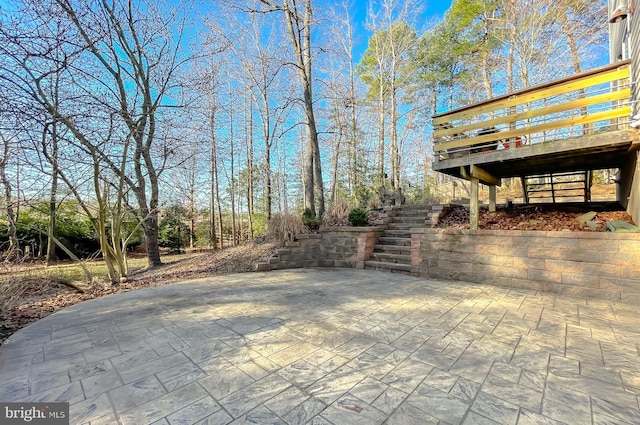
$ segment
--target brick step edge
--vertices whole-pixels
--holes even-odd
[[[365,261],[366,268],[382,269],[387,270],[397,270],[401,271],[410,272],[413,267],[409,264],[391,263],[387,262],[375,261],[368,260],[370,261]]]
[[[375,245],[374,246],[374,250],[379,252],[386,253],[390,251],[406,252],[410,254],[411,250],[411,246],[405,245],[401,245],[381,244],[377,244]]]
[[[381,252],[374,251],[371,255],[371,261],[375,261],[388,262],[402,264],[411,264],[411,255],[407,254],[400,254]]]

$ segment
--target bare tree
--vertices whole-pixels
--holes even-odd
[[[248,17],[234,12],[232,8],[223,13],[224,22],[212,22],[209,26],[215,37],[221,38],[237,61],[243,72],[237,74],[252,98],[249,119],[253,120],[253,107],[255,106],[259,120],[264,152],[264,169],[265,211],[267,220],[271,219],[273,199],[272,174],[272,152],[274,145],[284,131],[282,127],[292,105],[291,85],[284,81],[286,77],[283,65],[285,60],[279,47],[281,38],[281,34],[275,23],[269,20],[268,14],[249,13]]]
[[[58,123],[54,122],[49,126],[44,127],[42,142],[45,145],[48,138],[51,142],[50,154],[49,158],[51,167],[51,184],[49,198],[49,211],[48,234],[48,241],[45,260],[47,267],[57,260],[56,249],[56,245],[53,237],[56,233],[57,199],[59,175],[58,165],[59,141],[59,136],[58,132],[59,128]],[[43,150],[46,148],[43,145]]]
[[[332,173],[334,177],[331,184],[331,193],[332,201],[336,199],[339,188],[338,179],[339,174],[343,177],[348,195],[355,204],[366,207],[368,203],[367,188],[368,184],[365,173],[364,141],[359,128],[359,116],[364,105],[360,98],[362,85],[357,78],[354,60],[354,30],[348,4],[343,4],[329,12],[328,19],[331,25],[322,25],[326,30],[325,36],[329,41],[323,49],[330,53],[324,56],[326,60],[321,64],[326,90],[325,97],[330,100],[330,111],[327,120],[334,138],[333,168]],[[339,165],[342,160],[345,173],[339,173]]]
[[[30,23],[21,22],[13,33],[4,32],[3,52],[12,58],[15,70],[12,76],[26,93],[39,103],[55,122],[67,128],[81,148],[99,164],[94,169],[99,180],[107,169],[123,181],[115,186],[129,189],[137,200],[139,216],[146,236],[147,254],[150,266],[161,265],[158,243],[159,176],[171,150],[166,146],[159,146],[156,137],[158,126],[162,125],[160,113],[166,99],[175,88],[175,73],[187,59],[181,56],[179,48],[187,13],[183,5],[175,5],[173,10],[160,9],[150,1],[145,4],[122,0],[101,0],[97,2],[58,0],[45,4],[29,0],[20,12],[30,17]],[[56,102],[48,91],[51,75],[61,71],[65,80],[67,97]],[[61,21],[63,31],[53,34],[47,23],[54,20]],[[61,58],[50,54],[52,48],[63,53]]]
[[[199,113],[202,126],[195,130],[207,134],[208,149],[209,153],[208,157],[209,165],[208,175],[209,185],[208,195],[209,203],[209,218],[208,222],[209,232],[209,247],[217,250],[219,241],[222,249],[222,230],[218,175],[218,139],[217,135],[218,113],[220,108],[219,95],[219,64],[215,57],[220,50],[216,47],[208,50],[202,61],[195,66],[194,73],[190,78],[195,84],[195,91],[194,96],[200,101],[195,103],[194,113]],[[216,211],[218,211],[218,220],[216,220]]]
[[[585,0],[502,0],[498,6],[504,11],[497,20],[497,24],[493,27],[494,35],[507,48],[505,53],[507,90],[511,91],[579,71],[597,48],[605,43],[606,33],[606,26],[601,24],[606,18],[606,2],[602,0],[593,1]],[[557,61],[558,57],[570,57],[569,61]]]
[[[245,121],[246,128],[245,129],[246,165],[247,169],[247,182],[246,195],[249,225],[249,236],[252,240],[254,236],[254,226],[253,222],[254,208],[254,189],[253,185],[254,175],[254,150],[253,145],[254,141],[253,132],[253,104],[251,96],[249,96],[249,101],[247,105],[247,99],[245,96],[245,114],[247,118]]]
[[[314,107],[312,64],[311,32],[313,24],[313,12],[311,0],[304,0],[301,5],[294,0],[283,0],[279,3],[269,0],[258,0],[266,8],[255,11],[266,12],[282,12],[289,36],[293,54],[295,58],[295,69],[299,77],[303,96],[304,113],[306,128],[306,138],[304,168],[304,207],[310,211],[313,217],[324,215],[325,203],[321,160],[316,118]]]
[[[222,213],[222,206],[220,192],[220,172],[218,164],[220,147],[218,134],[219,118],[221,109],[220,72],[220,65],[215,56],[219,51],[218,47],[214,47],[205,57],[203,65],[197,70],[197,76],[193,79],[197,84],[198,93],[203,93],[201,109],[206,123],[206,132],[208,135],[209,149],[209,242],[212,249],[224,248]]]
[[[379,100],[380,116],[379,148],[383,147],[385,134],[384,127],[387,105],[390,119],[390,158],[391,186],[395,188],[400,187],[400,166],[401,162],[398,130],[400,115],[398,111],[400,91],[407,86],[414,74],[415,66],[415,52],[417,45],[417,36],[414,28],[408,23],[411,15],[416,13],[417,5],[410,2],[400,2],[396,0],[384,0],[378,13],[370,12],[369,28],[375,32],[369,42],[369,46],[360,64],[360,74],[369,85],[373,94],[377,95]],[[380,173],[384,175],[384,170],[380,168]]]

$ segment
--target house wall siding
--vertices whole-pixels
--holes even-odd
[[[609,0],[609,16],[612,16],[615,10],[619,7],[627,8],[630,12],[627,20],[622,20],[616,23],[609,24],[609,46],[610,62],[613,63],[623,59],[623,44],[627,39],[629,42],[629,53],[631,61],[631,87],[632,93],[633,111],[632,115],[640,114],[640,7],[640,0]]]
[[[630,43],[631,65],[631,81],[633,112],[634,117],[640,115],[640,0],[632,0],[631,5],[631,9],[633,12],[630,16]]]
[[[622,59],[622,46],[626,32],[626,24],[619,23],[609,24],[609,44],[610,64]],[[612,16],[617,7],[627,5],[627,0],[609,0],[608,16]]]

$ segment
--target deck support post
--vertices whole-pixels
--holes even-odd
[[[496,210],[496,186],[494,185],[490,185],[489,188],[489,212],[495,212]]]
[[[474,177],[469,178],[470,184],[470,230],[478,230],[479,212],[479,179]]]
[[[522,187],[523,198],[523,202],[526,204],[529,204],[529,198],[527,190],[526,179],[526,177],[525,176],[521,176],[520,179]]]

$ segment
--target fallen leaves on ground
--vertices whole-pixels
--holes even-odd
[[[599,211],[594,219],[599,224],[598,228],[592,229],[576,221],[578,217],[585,213],[588,209],[559,210],[546,206],[527,205],[508,209],[504,208],[492,213],[485,209],[481,209],[479,217],[478,228],[488,230],[525,230],[548,231],[601,231],[608,221],[617,220],[632,222],[630,215],[623,211]],[[448,228],[469,229],[469,211],[468,207],[457,206],[453,208],[439,220],[437,228]]]
[[[252,271],[255,263],[265,260],[275,253],[280,245],[269,242],[249,242],[238,246],[192,256],[157,268],[141,271],[130,276],[130,280],[115,286],[94,284],[86,289],[84,293],[80,293],[59,280],[42,277],[32,277],[16,279],[10,278],[0,282],[0,343],[4,342],[10,335],[23,327],[56,311],[79,302],[112,294],[120,293],[182,281],[210,276]],[[25,265],[19,265],[23,270]]]

